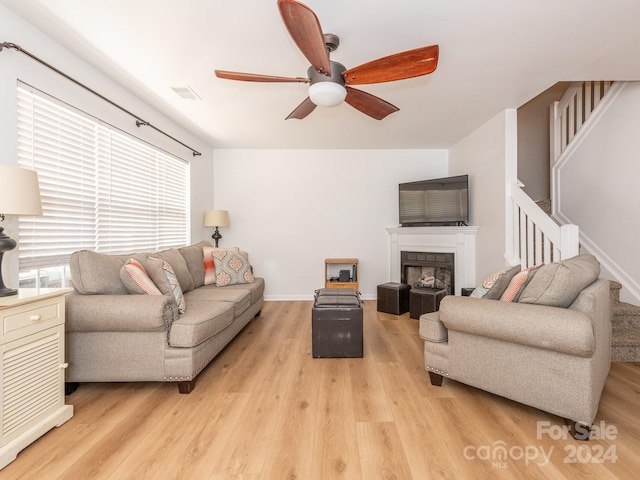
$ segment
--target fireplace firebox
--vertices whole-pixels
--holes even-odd
[[[449,294],[453,295],[455,291],[455,253],[424,252],[401,251],[401,282],[409,285],[413,288],[429,287],[431,288],[446,289]]]

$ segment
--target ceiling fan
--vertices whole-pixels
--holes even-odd
[[[311,64],[307,72],[308,77],[286,77],[216,70],[216,76],[225,79],[258,82],[294,82],[309,83],[309,96],[289,114],[288,118],[302,119],[309,115],[317,106],[335,106],[345,101],[353,107],[375,119],[380,120],[399,109],[385,100],[350,86],[387,82],[425,75],[433,72],[437,67],[439,52],[438,45],[427,46],[383,57],[347,70],[342,64],[330,60],[329,53],[336,50],[339,44],[339,38],[333,34],[323,34],[318,18],[310,8],[295,0],[278,0],[277,4],[283,21],[295,43]]]

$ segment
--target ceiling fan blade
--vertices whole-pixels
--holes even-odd
[[[316,71],[319,71],[331,75],[331,69],[328,50],[325,43],[321,26],[317,17],[313,11],[305,5],[294,0],[278,0],[278,6],[283,21],[294,41],[298,47]]]
[[[343,72],[343,76],[346,84],[351,85],[379,83],[405,79],[425,75],[433,72],[437,66],[439,55],[439,49],[438,45],[433,45],[391,55],[366,63]]]
[[[382,99],[363,91],[354,88],[346,87],[347,93],[345,100],[348,104],[369,116],[377,120],[381,120],[390,114],[399,110],[400,109]]]
[[[292,119],[303,119],[311,113],[317,106],[311,101],[309,97],[308,97],[300,104],[287,116],[285,120]]]
[[[232,80],[250,81],[257,82],[293,82],[310,83],[310,79],[299,77],[286,77],[265,75],[217,70],[215,70],[216,77]]]

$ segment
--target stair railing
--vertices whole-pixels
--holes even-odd
[[[587,81],[583,82],[573,82],[560,100],[553,103],[550,109],[550,121],[551,147],[550,156],[552,165],[556,162],[572,140],[582,127],[612,85],[613,81]]]
[[[515,183],[510,183],[509,188],[509,196],[511,215],[512,240],[511,251],[507,253],[512,262],[519,261],[523,269],[535,265],[539,265],[563,260],[579,254],[579,231],[578,226],[572,224],[558,225]]]

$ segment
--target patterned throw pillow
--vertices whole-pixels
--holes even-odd
[[[172,267],[168,262],[163,260],[163,268],[165,275],[171,286],[172,292],[177,304],[180,313],[185,313],[186,307],[183,292],[178,281],[175,273]]]
[[[157,287],[150,277],[142,264],[134,259],[130,258],[121,269],[121,279],[129,292],[133,294],[163,295]]]
[[[252,283],[254,280],[249,262],[247,256],[242,252],[235,250],[219,249],[213,248],[212,255],[214,260],[216,276],[216,285],[220,287],[224,286],[237,284]]]
[[[471,294],[470,297],[477,298],[481,298],[499,300],[511,280],[521,269],[520,264],[492,274],[484,280],[481,286],[476,288]]]
[[[203,255],[205,275],[204,278],[204,285],[208,285],[215,284],[216,282],[215,263],[213,257],[213,251],[217,249],[226,250],[239,251],[239,247],[221,248],[214,247],[208,246],[203,246]]]
[[[162,276],[164,277],[164,286],[156,280],[157,284],[161,286],[161,290],[164,294],[173,296],[178,307],[179,313],[185,313],[186,307],[183,292],[178,281],[173,267],[165,260],[155,257],[148,257],[149,261],[150,270],[155,277]]]
[[[500,298],[501,301],[508,302],[517,302],[524,289],[535,273],[535,269],[539,267],[536,265],[533,266],[521,271],[512,278],[508,286]]]

